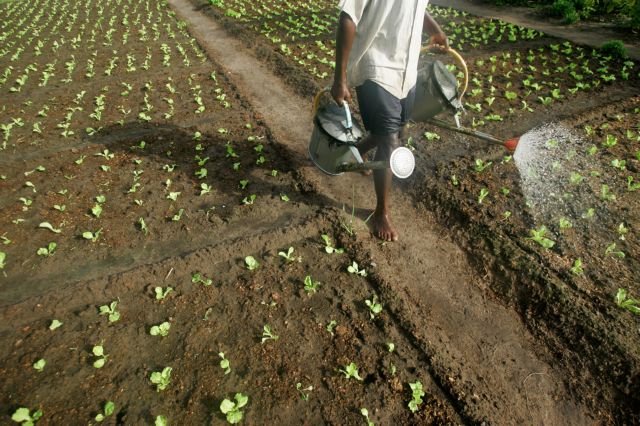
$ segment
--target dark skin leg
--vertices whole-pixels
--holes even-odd
[[[389,205],[390,192],[392,184],[392,173],[390,169],[374,170],[374,183],[377,201],[375,210],[371,218],[374,234],[379,238],[385,241],[395,241],[399,238],[390,218]],[[377,143],[377,148],[375,161],[383,161],[388,162],[392,151],[400,146],[399,134],[387,135],[372,135],[372,137]]]

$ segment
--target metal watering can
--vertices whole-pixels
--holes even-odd
[[[356,145],[364,135],[362,128],[352,117],[347,102],[341,107],[330,101],[320,106],[323,96],[329,89],[323,89],[314,98],[314,128],[308,148],[309,157],[318,168],[329,175],[340,175],[345,172],[350,172],[390,168],[394,175],[402,179],[407,178],[412,174],[415,167],[415,159],[410,149],[400,147],[393,151],[388,162],[378,161],[364,161],[357,150]],[[463,127],[458,124],[456,114],[456,125],[434,117],[447,110],[455,114],[463,110],[462,98],[468,86],[469,76],[467,65],[462,57],[454,49],[448,49],[447,53],[454,57],[464,74],[464,81],[460,92],[458,88],[456,78],[443,63],[435,59],[429,60],[418,72],[415,100],[411,121],[425,122],[454,131],[473,136],[492,143],[499,144],[514,152],[518,142],[517,138],[506,142],[487,134]],[[428,49],[423,47],[422,53]]]

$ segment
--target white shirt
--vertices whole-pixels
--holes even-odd
[[[356,34],[347,66],[347,79],[350,86],[359,86],[369,79],[375,82],[399,99],[404,99],[416,83],[424,15],[428,0],[340,0],[339,6],[342,11],[348,14],[356,25]]]

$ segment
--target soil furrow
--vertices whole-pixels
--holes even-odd
[[[589,417],[586,409],[574,401],[562,379],[562,375],[536,353],[541,352],[515,314],[487,296],[486,285],[479,280],[460,249],[446,238],[446,234],[427,213],[416,211],[410,198],[396,190],[393,200],[396,223],[401,233],[401,242],[382,246],[367,236],[356,238],[359,254],[374,264],[383,297],[428,357],[441,387],[448,390],[451,398],[460,401],[461,414],[470,422],[489,420],[498,424],[512,423],[515,417],[525,424],[543,423],[556,424],[584,423]],[[305,159],[307,139],[311,133],[311,117],[308,104],[294,94],[258,60],[246,52],[241,42],[228,35],[217,22],[198,13],[187,0],[172,0],[171,4],[190,25],[190,29],[208,53],[219,59],[241,92],[247,96],[257,112],[261,114],[277,140],[290,150],[303,177],[309,180],[319,193],[340,205],[370,206],[372,193],[369,180],[359,176],[328,177],[320,175]],[[368,229],[362,222],[356,221],[355,228],[358,235],[368,235]],[[359,210],[357,214],[361,220],[367,217],[367,210]],[[357,188],[355,200],[351,200],[353,188]]]

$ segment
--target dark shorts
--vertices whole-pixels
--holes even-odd
[[[411,116],[413,105],[415,98],[415,86],[409,93],[405,99],[400,100],[376,83],[370,80],[366,80],[362,85],[356,87],[357,96],[362,119],[366,130],[376,135],[386,135],[398,133]]]

